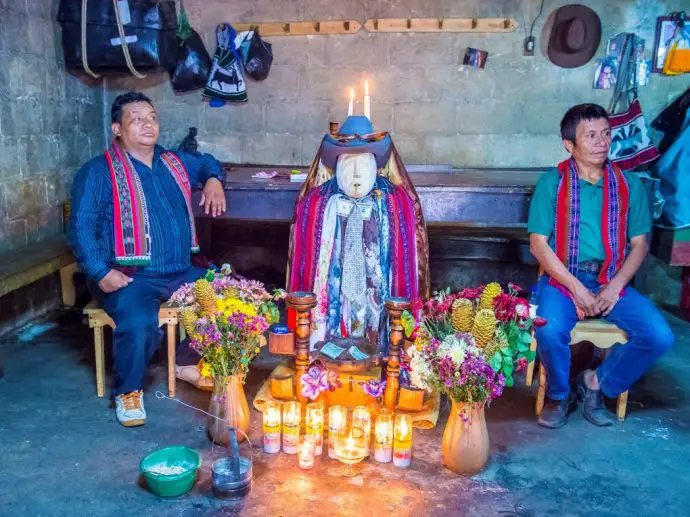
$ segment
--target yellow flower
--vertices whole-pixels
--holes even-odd
[[[232,315],[240,313],[252,317],[257,315],[256,308],[252,305],[244,302],[236,298],[218,299],[218,310],[228,317]]]
[[[255,349],[255,354],[259,354],[260,353],[260,349],[261,348],[257,347]]]
[[[205,362],[204,361],[200,372],[203,377],[210,377],[212,374],[212,370],[211,366],[207,363]]]

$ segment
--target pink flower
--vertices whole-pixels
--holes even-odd
[[[516,363],[518,373],[519,372],[521,372],[527,369],[528,363],[527,359],[523,357],[524,358],[519,358]]]
[[[533,326],[536,328],[539,328],[544,326],[547,324],[547,320],[541,317],[537,317],[533,322]]]

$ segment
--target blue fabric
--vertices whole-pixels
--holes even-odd
[[[321,145],[320,157],[325,166],[332,169],[336,167],[338,157],[342,154],[355,154],[370,153],[375,156],[378,168],[384,168],[389,160],[392,147],[391,137],[386,133],[382,139],[375,141],[369,141],[358,139],[342,142],[328,134],[324,138]],[[374,130],[372,123],[366,116],[349,116],[339,130],[338,136],[360,136],[372,134]]]
[[[668,323],[652,302],[631,287],[626,287],[624,295],[605,319],[615,324],[628,334],[628,344],[615,346],[609,356],[596,371],[603,394],[613,398],[627,390],[644,374],[650,369],[655,361],[673,345],[674,337]],[[537,296],[538,315],[546,319],[548,324],[536,330],[539,357],[547,371],[547,395],[554,400],[564,400],[570,392],[569,374],[571,357],[570,344],[570,333],[578,320],[574,303],[559,290],[548,284],[549,277],[545,275],[539,280]],[[577,277],[590,292],[597,293],[601,288],[596,274],[579,271]]]
[[[154,276],[138,273],[130,285],[113,293],[107,294],[100,290],[94,281],[87,283],[90,291],[117,326],[113,332],[113,353],[115,380],[114,395],[132,392],[143,388],[148,368],[153,355],[161,343],[162,331],[158,327],[158,314],[161,303],[165,302],[183,284],[193,282],[207,274],[205,269],[190,267],[180,272]],[[200,357],[183,343],[178,349],[177,365],[197,364]]]
[[[108,165],[104,156],[100,155],[87,162],[77,173],[72,187],[71,200],[72,205],[68,239],[78,261],[89,278],[96,282],[100,281],[114,265],[113,205],[112,184]],[[150,225],[152,253],[150,265],[137,270],[142,273],[152,276],[185,271],[190,265],[191,231],[184,197],[173,177],[165,167],[160,157],[163,148],[156,145],[152,169],[130,155],[133,164],[140,178],[147,204]],[[224,181],[224,173],[220,163],[210,154],[176,152],[186,167],[192,186],[202,185],[211,177]]]
[[[656,173],[661,180],[660,185],[660,191],[664,199],[662,217],[664,225],[679,229],[690,227],[690,204],[688,200],[690,196],[690,179],[687,173],[690,160],[690,109],[687,109],[683,126],[677,138],[656,164]]]

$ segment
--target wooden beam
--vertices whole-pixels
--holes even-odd
[[[401,18],[399,19],[369,19],[364,24],[364,28],[369,32],[407,32],[411,33],[424,32],[483,32],[494,33],[515,31],[519,25],[515,19],[511,18],[419,18]]]
[[[343,35],[354,34],[360,31],[362,24],[355,20],[333,20],[325,21],[318,20],[314,21],[294,22],[273,22],[245,23],[235,24],[234,27],[238,32],[251,30],[251,28],[258,27],[259,32],[262,37],[283,36],[295,36],[337,34]]]

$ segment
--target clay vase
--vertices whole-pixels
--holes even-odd
[[[244,390],[241,376],[229,376],[220,381],[214,379],[214,387],[210,403],[209,413],[219,418],[207,417],[207,431],[213,442],[225,446],[229,446],[229,439],[228,426],[233,426],[240,429],[245,433],[249,433],[250,415],[247,399]],[[239,443],[246,438],[239,431],[236,435]]]
[[[445,427],[442,442],[442,455],[444,465],[450,470],[458,474],[470,476],[481,472],[487,463],[489,455],[489,439],[485,416],[484,404],[474,405],[453,402],[451,412]]]

